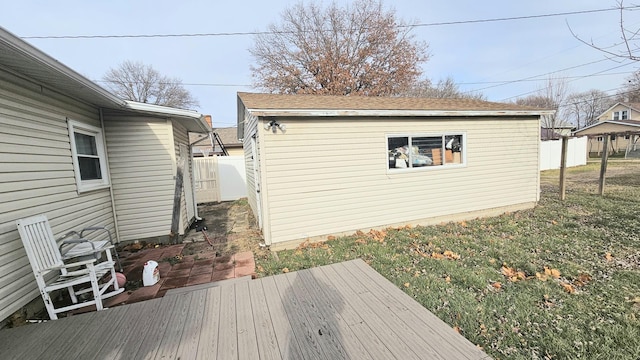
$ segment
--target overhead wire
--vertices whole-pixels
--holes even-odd
[[[117,35],[113,34],[109,35],[44,35],[22,36],[21,39],[98,39],[121,38],[164,38],[187,37],[206,37],[229,36],[240,36],[267,35],[285,33],[293,33],[293,31],[253,31],[249,32],[223,32],[201,33],[163,34],[125,34]],[[554,13],[497,18],[466,20],[444,22],[424,23],[400,25],[396,27],[407,28],[428,27],[454,25],[484,23],[508,21],[532,19],[551,17],[574,15],[615,11],[620,11],[619,7],[613,8],[606,8],[587,10]],[[622,10],[627,10],[640,9],[640,5],[624,6]]]

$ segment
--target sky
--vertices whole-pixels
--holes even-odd
[[[279,22],[281,12],[299,0],[237,0],[233,1],[193,0],[172,1],[162,0],[22,0],[3,3],[0,13],[0,26],[38,48],[86,77],[99,83],[106,72],[126,60],[137,61],[150,65],[164,75],[181,79],[185,87],[199,102],[198,112],[212,115],[214,127],[236,126],[236,92],[253,92],[250,65],[255,62],[249,52],[254,40],[250,35],[189,36],[146,38],[35,39],[24,37],[86,35],[213,34],[264,31],[269,24]],[[638,67],[635,62],[610,59],[603,53],[583,44],[572,35],[570,29],[580,37],[606,48],[620,42],[620,13],[616,10],[602,12],[542,17],[514,20],[479,22],[469,21],[532,16],[615,8],[616,0],[547,0],[525,1],[503,0],[395,0],[383,0],[384,7],[395,10],[398,17],[406,21],[425,25],[416,27],[411,32],[416,38],[429,44],[430,60],[423,65],[423,75],[435,81],[448,77],[453,78],[463,91],[480,91],[491,101],[511,101],[520,96],[525,96],[543,87],[549,77],[566,77],[571,91],[576,92],[597,89],[613,94]],[[640,27],[640,11],[625,11],[624,20],[629,27]],[[338,4],[350,4],[351,0],[336,0]],[[435,25],[452,22],[464,22],[456,24]]]

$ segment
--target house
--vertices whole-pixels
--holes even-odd
[[[196,143],[193,147],[193,153],[194,157],[202,157],[224,155],[224,153],[220,145],[215,137],[217,135],[228,156],[243,156],[244,154],[242,142],[237,137],[237,127],[224,127],[222,128],[212,128],[212,132],[208,134],[191,134],[190,140],[192,144]],[[210,125],[210,116],[207,119]]]
[[[15,220],[38,214],[46,214],[56,236],[88,226],[105,225],[118,240],[159,239],[184,233],[196,212],[190,176],[190,152],[188,138],[190,132],[208,133],[209,127],[198,112],[121,100],[83,76],[0,27],[0,203],[0,322],[40,295],[34,277],[16,228]]]
[[[609,151],[613,153],[625,153],[628,151],[637,151],[637,144],[640,137],[636,132],[640,126],[640,103],[618,102],[606,110],[597,118],[598,122],[587,127],[580,129],[574,133],[577,136],[588,136],[588,152],[593,155],[597,155],[601,153],[603,149],[603,134],[607,133],[611,135],[608,143]]]
[[[539,173],[540,117],[553,111],[513,105],[462,99],[439,99],[288,95],[238,93],[238,126],[244,140],[249,203],[261,227],[266,244],[275,249],[292,247],[308,239],[312,241],[368,229],[435,223],[486,216],[533,207],[539,199]]]

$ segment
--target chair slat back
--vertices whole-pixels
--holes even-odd
[[[34,272],[45,272],[53,267],[63,265],[62,258],[58,247],[47,218],[44,214],[28,218],[17,220],[16,222],[20,236]]]

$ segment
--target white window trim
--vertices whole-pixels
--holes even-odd
[[[90,125],[73,120],[68,120],[68,127],[74,170],[78,193],[101,189],[110,187],[109,181],[108,170],[106,164],[106,155],[103,137],[103,133],[101,128]],[[96,137],[95,138],[97,151],[98,153],[100,168],[102,179],[90,180],[82,180],[81,177],[74,133],[80,133]]]
[[[434,171],[457,168],[462,168],[467,166],[467,133],[463,131],[451,131],[453,132],[431,133],[396,133],[386,134],[384,147],[385,151],[385,159],[383,164],[386,164],[387,173],[419,172],[420,171]],[[462,135],[462,149],[461,153],[462,161],[461,163],[439,165],[435,166],[410,167],[406,168],[388,168],[388,148],[389,138],[398,137],[439,137],[454,136],[456,135]],[[447,144],[443,144],[444,147]]]

